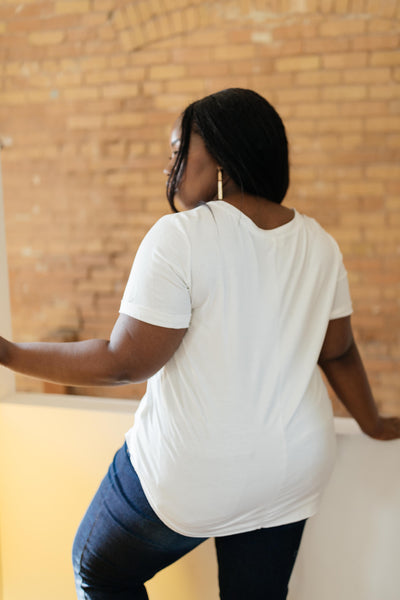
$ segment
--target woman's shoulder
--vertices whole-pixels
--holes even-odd
[[[336,253],[341,254],[339,246],[332,234],[327,231],[315,218],[308,215],[302,213],[298,213],[299,219],[309,236],[313,241],[315,245],[319,244],[321,248],[329,248]]]
[[[205,203],[191,209],[175,213],[166,214],[157,221],[153,227],[160,231],[164,230],[187,232],[188,234],[202,226],[202,225],[208,227],[213,220],[215,220],[215,216],[206,203]]]

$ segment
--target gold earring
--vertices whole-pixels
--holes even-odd
[[[218,192],[217,196],[218,200],[223,200],[223,184],[222,173],[222,169],[223,168],[219,167],[217,169],[217,186]]]

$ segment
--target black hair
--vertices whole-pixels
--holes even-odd
[[[284,200],[289,184],[288,142],[283,122],[274,107],[264,98],[252,90],[237,88],[230,88],[207,96],[190,104],[181,115],[181,133],[179,150],[167,183],[167,198],[172,209],[177,212],[174,202],[174,197],[186,167],[191,133],[194,131],[202,137],[206,148],[223,170],[237,185],[242,192],[265,198],[279,204]]]

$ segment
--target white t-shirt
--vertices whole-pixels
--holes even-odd
[[[314,220],[295,211],[293,220],[277,229],[263,230],[236,208],[224,201],[214,201],[194,209],[161,218],[147,234],[137,252],[119,312],[158,326],[188,329],[177,351],[164,367],[148,381],[147,391],[135,416],[135,423],[126,436],[131,458],[149,503],[162,521],[174,530],[187,536],[204,537],[227,535],[301,520],[315,513],[321,492],[331,473],[335,455],[335,440],[331,405],[317,363],[329,320],[349,315],[352,311],[346,272],[338,245]]]

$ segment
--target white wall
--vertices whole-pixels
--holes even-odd
[[[64,396],[50,396],[18,395],[0,402],[0,461],[1,545],[3,557],[3,600],[70,600],[75,597],[70,556],[74,534],[87,507],[116,450],[122,445],[124,432],[131,426],[136,405],[132,402]],[[212,600],[218,598],[215,556],[212,542],[207,542],[191,554],[155,577],[148,587],[151,600]]]
[[[293,575],[291,600],[400,600],[400,441],[388,442],[379,442],[362,435],[352,420],[337,420],[338,442],[338,455],[334,473],[324,495],[320,512],[307,523],[300,554]]]

